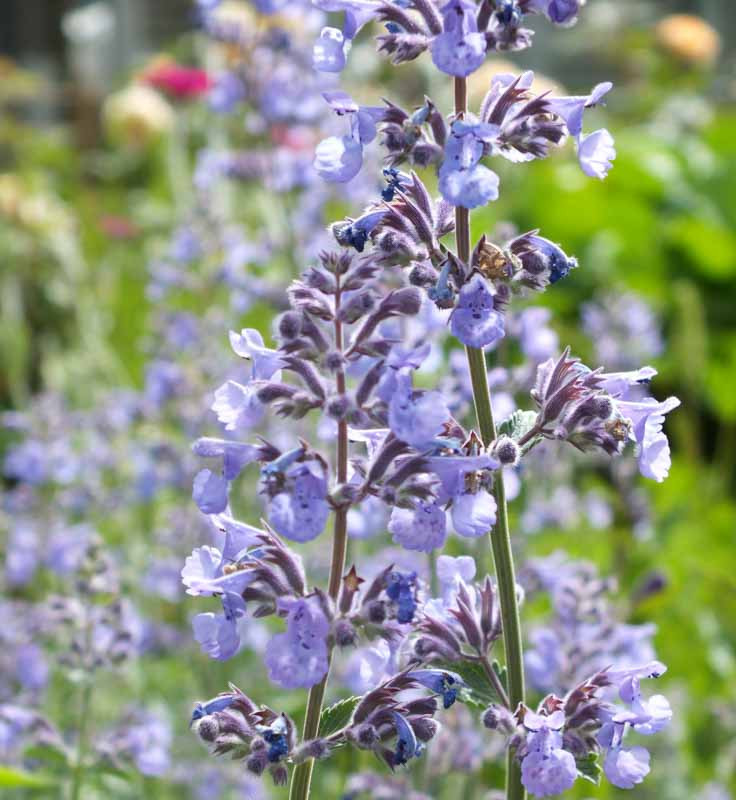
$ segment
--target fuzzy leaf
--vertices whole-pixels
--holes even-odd
[[[329,736],[347,725],[351,717],[354,710],[362,698],[359,696],[353,696],[339,701],[324,709],[321,713],[318,736],[323,737]]]
[[[596,785],[600,784],[601,768],[598,762],[598,753],[590,753],[584,758],[576,759],[576,764],[579,777],[580,777]]]
[[[517,410],[509,417],[500,424],[498,430],[500,434],[505,434],[515,440],[520,438],[533,428],[537,418],[537,412],[529,410]]]

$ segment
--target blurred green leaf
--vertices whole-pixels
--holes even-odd
[[[56,781],[50,777],[44,776],[5,766],[0,766],[0,787],[6,788],[23,789],[35,789],[50,788],[56,785]]]

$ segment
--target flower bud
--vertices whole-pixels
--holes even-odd
[[[350,739],[354,742],[356,746],[362,749],[371,749],[379,739],[378,732],[376,728],[368,722],[348,729],[347,734]]]
[[[197,727],[197,735],[204,741],[210,743],[215,741],[220,732],[217,720],[212,716],[207,716],[200,721]]]
[[[335,642],[338,647],[347,647],[355,645],[357,638],[357,633],[353,625],[347,620],[343,619],[338,621],[335,627]]]
[[[386,619],[387,613],[385,603],[379,599],[368,604],[367,611],[367,615],[370,622],[374,624],[382,624]]]
[[[605,396],[595,397],[593,404],[595,416],[603,420],[609,419],[612,415],[614,410],[614,406],[612,398]]]
[[[443,149],[438,145],[432,142],[426,141],[420,141],[412,149],[411,154],[412,160],[414,164],[420,167],[426,167],[432,164],[437,163],[441,160],[443,153]]]
[[[411,726],[419,740],[423,742],[429,742],[437,733],[440,727],[439,723],[431,717],[419,717],[411,720]]]
[[[287,311],[278,318],[277,327],[278,332],[281,337],[286,340],[291,340],[296,338],[300,335],[302,327],[302,315],[294,311]]]
[[[345,418],[349,411],[351,406],[350,399],[345,395],[337,395],[328,399],[325,408],[327,415],[333,419],[339,421]]]
[[[335,350],[326,354],[325,359],[325,366],[328,371],[334,373],[344,368],[346,363],[342,353]]]
[[[264,771],[268,763],[268,759],[265,750],[261,751],[260,750],[255,753],[253,753],[246,759],[246,769],[250,772],[258,776],[260,776]]]
[[[485,727],[491,730],[497,730],[504,734],[511,734],[516,728],[516,724],[513,715],[505,707],[498,705],[490,705],[484,712],[482,716],[482,722]]]
[[[507,435],[502,435],[493,443],[492,450],[492,454],[503,466],[512,466],[517,464],[520,456],[520,449],[516,442]]]
[[[436,283],[439,274],[429,262],[415,262],[409,273],[409,281],[412,285],[424,288],[428,288]]]

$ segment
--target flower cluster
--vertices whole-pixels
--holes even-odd
[[[383,188],[358,216],[335,221],[328,229],[338,247],[326,246],[289,285],[268,346],[263,331],[249,328],[230,334],[231,348],[247,365],[217,388],[211,405],[222,434],[197,439],[193,452],[210,463],[195,476],[192,497],[211,525],[212,544],[194,549],[181,574],[189,595],[216,597],[223,609],[196,615],[194,634],[207,656],[224,661],[239,652],[257,618],[280,616],[284,624],[262,650],[270,679],[280,687],[310,689],[301,741],[290,718],[255,703],[237,688],[195,708],[192,724],[217,755],[233,754],[255,775],[269,770],[276,784],[286,783],[291,764],[298,800],[308,796],[312,760],[326,758],[338,744],[373,751],[392,771],[418,757],[439,729],[434,713],[459,701],[485,705],[484,725],[502,733],[528,791],[543,797],[567,791],[580,776],[597,781],[597,759],[612,784],[629,789],[648,773],[649,754],[642,746],[624,747],[625,734],[650,735],[664,728],[672,713],[665,698],[642,698],[639,682],[665,672],[651,651],[649,627],[636,631],[613,621],[601,597],[608,586],[588,570],[571,568],[555,582],[541,566],[531,576],[551,593],[557,618],[546,630],[532,632],[526,670],[538,689],[553,690],[533,712],[524,697],[518,610],[523,594],[515,582],[507,530],[505,478],[517,481],[531,452],[546,439],[613,457],[635,449],[640,473],[661,482],[671,466],[663,416],[680,403],[675,397],[658,403],[644,388],[656,372],[649,366],[630,372],[593,371],[560,349],[545,310],[515,307],[519,298],[556,286],[578,263],[537,230],[470,240],[468,212],[498,198],[500,180],[487,161],[496,155],[515,163],[542,159],[572,138],[584,174],[604,179],[616,154],[607,129],[583,133],[585,111],[601,104],[612,84],[603,82],[584,95],[558,96],[535,90],[533,73],[495,75],[474,114],[466,109],[466,77],[481,67],[489,52],[525,49],[532,40],[523,18],[540,13],[556,24],[573,24],[582,3],[557,0],[405,0],[315,0],[321,12],[344,12],[343,27],[323,27],[310,55],[317,72],[339,73],[360,30],[374,21],[386,25],[377,45],[396,65],[430,51],[435,67],[456,79],[456,112],[448,118],[431,98],[409,111],[390,101],[364,106],[330,82],[321,95],[344,129],[315,145],[314,172],[328,184],[349,184],[370,164],[368,148],[377,139],[386,153]],[[415,555],[443,549],[449,529],[469,540],[491,532],[498,577],[476,581],[474,559],[437,557],[438,597],[433,597],[417,560],[407,569],[392,558],[369,574],[360,564],[345,570],[348,536],[367,537],[385,527],[395,544]],[[349,649],[361,696],[346,701],[350,717],[334,731],[321,731],[320,711],[331,663]],[[442,331],[467,347],[472,381],[458,371],[437,390],[420,376]],[[331,517],[334,521],[330,571],[326,591],[313,582],[291,543],[306,544],[323,536]],[[251,180],[269,165],[245,153],[202,161],[197,180],[211,192],[215,174]],[[235,520],[233,511],[242,475],[256,472],[264,522],[259,528]],[[516,337],[530,365],[488,374],[483,353],[507,335]],[[247,71],[216,84],[212,102],[226,110],[252,94]],[[214,38],[238,39],[216,23],[217,3],[200,3],[206,26]],[[270,415],[289,421],[287,428],[252,439]],[[308,439],[307,416],[317,417],[316,436],[335,445],[333,454]],[[530,384],[534,410],[516,409],[514,393]],[[504,636],[507,672],[491,658],[494,644]],[[440,197],[433,198],[419,172],[434,169]],[[349,790],[358,795],[379,785],[364,777]],[[477,427],[465,420],[471,397],[477,409]],[[319,76],[309,77],[310,98]],[[178,244],[193,253],[185,236]]]
[[[210,745],[213,753],[243,760],[248,771],[260,776],[267,768],[276,786],[288,781],[288,764],[298,765],[308,759],[325,759],[337,747],[346,744],[372,752],[392,769],[403,765],[421,754],[427,744],[436,734],[438,725],[434,718],[437,708],[436,694],[443,696],[445,708],[454,703],[454,696],[448,704],[447,686],[462,687],[462,679],[452,672],[422,669],[408,669],[381,683],[355,703],[347,723],[325,736],[299,742],[293,721],[284,713],[278,714],[267,707],[259,707],[233,684],[230,690],[205,703],[198,703],[193,712],[191,722],[200,738]]]
[[[623,747],[623,739],[628,732],[649,736],[662,730],[670,721],[673,712],[662,694],[643,699],[639,682],[646,678],[659,678],[666,669],[660,662],[654,661],[643,665],[621,670],[602,670],[573,688],[562,698],[550,693],[535,712],[522,704],[512,716],[503,708],[492,706],[483,714],[486,726],[510,738],[510,745],[521,765],[521,779],[525,788],[537,797],[556,796],[570,789],[579,777],[597,782],[597,759],[600,752],[603,759],[603,770],[607,778],[616,787],[629,789],[640,783],[649,772],[650,754],[644,746]],[[615,690],[622,705],[617,704],[610,696]]]

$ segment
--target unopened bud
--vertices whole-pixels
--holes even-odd
[[[411,726],[419,740],[423,742],[429,742],[437,733],[440,727],[439,723],[431,717],[419,717],[411,720]]]
[[[347,647],[355,645],[357,638],[357,633],[353,625],[347,620],[339,620],[335,627],[335,641],[338,647]]]
[[[347,733],[350,739],[361,749],[370,749],[375,745],[379,738],[377,729],[369,723],[365,723],[349,729]]]
[[[507,435],[501,435],[494,443],[492,449],[493,456],[504,466],[512,466],[517,464],[520,456],[520,449],[516,442]]]
[[[284,339],[289,340],[297,338],[301,334],[302,316],[298,312],[292,311],[287,311],[278,318],[277,329],[280,336]]]
[[[387,613],[385,603],[379,599],[370,603],[367,608],[367,615],[370,622],[374,624],[382,624],[386,619]]]
[[[218,723],[211,715],[202,719],[197,726],[197,734],[203,741],[211,743],[215,741],[220,732]]]
[[[325,408],[327,415],[333,419],[339,421],[345,418],[350,409],[351,405],[350,399],[345,395],[337,395],[328,399]]]
[[[490,705],[484,712],[482,716],[482,723],[487,729],[494,730],[499,730],[500,733],[508,734],[512,733],[516,728],[516,724],[513,715],[505,707],[498,705]]]
[[[265,751],[260,751],[251,754],[246,761],[246,769],[250,772],[258,776],[260,776],[264,771],[268,763],[268,759]]]
[[[345,368],[345,358],[339,351],[335,350],[328,353],[325,357],[325,365],[326,369],[333,373]]]
[[[409,282],[413,285],[423,288],[427,288],[436,284],[438,277],[438,273],[430,263],[424,262],[416,262],[413,266],[409,273]]]

